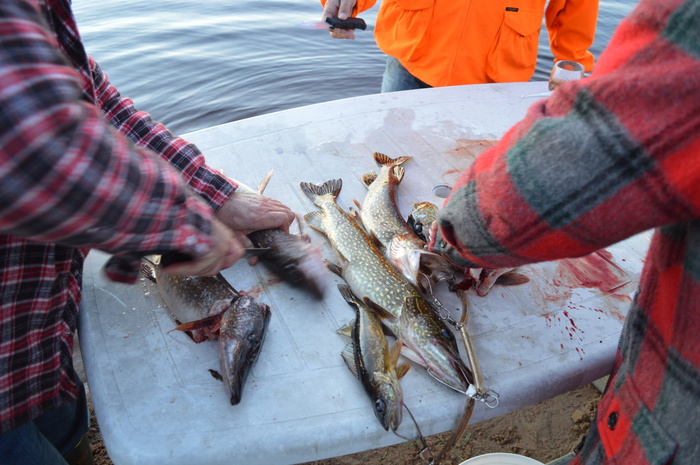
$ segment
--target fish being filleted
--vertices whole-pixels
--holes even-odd
[[[427,368],[430,374],[448,386],[461,392],[466,392],[471,382],[471,372],[461,359],[454,334],[439,317],[431,305],[420,293],[386,258],[379,249],[375,242],[353,218],[336,204],[335,200],[342,186],[341,180],[332,180],[320,185],[301,182],[301,190],[322,210],[305,214],[304,218],[311,227],[325,234],[343,262],[339,272],[356,295],[361,298],[366,297],[386,311],[381,320],[393,334],[404,343],[403,351],[412,360]]]
[[[266,229],[249,233],[248,237],[255,246],[266,250],[258,255],[262,263],[272,272],[291,285],[308,290],[313,296],[319,299],[323,296],[328,278],[328,273],[321,252],[311,242],[310,238],[306,235],[297,236],[286,232],[280,229]]]
[[[260,260],[269,270],[281,279],[293,286],[307,290],[318,299],[322,298],[329,280],[328,271],[323,259],[322,252],[311,243],[310,238],[306,235],[294,235],[277,228],[256,231],[249,233],[248,237],[257,248],[265,249],[265,251],[259,254]],[[262,195],[271,176],[271,171],[261,183],[257,191],[238,181],[234,181],[238,184],[237,191]]]
[[[375,414],[385,430],[396,431],[402,421],[403,393],[399,380],[408,370],[410,366],[406,364],[397,364],[401,348],[401,341],[396,341],[390,348],[386,339],[380,320],[367,305],[356,297],[347,285],[339,284],[338,287],[345,300],[355,308],[356,317],[348,326],[338,331],[342,334],[348,335],[353,341],[346,346],[342,354],[343,359],[350,370],[362,383],[373,404]]]
[[[219,357],[221,374],[232,405],[237,405],[240,401],[244,385],[263,343],[271,312],[267,305],[257,301],[250,296],[244,294],[236,299],[222,317],[219,334]]]

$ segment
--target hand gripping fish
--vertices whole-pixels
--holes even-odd
[[[403,344],[402,353],[426,368],[432,376],[453,389],[466,393],[472,381],[472,374],[460,357],[455,336],[416,288],[388,262],[373,240],[353,218],[336,204],[335,200],[343,183],[339,180],[332,180],[320,185],[301,182],[301,190],[322,210],[305,214],[304,218],[312,228],[325,234],[343,262],[342,267],[336,267],[355,295],[362,299],[367,298],[386,311],[381,319],[383,323]]]
[[[143,270],[146,277],[155,281],[160,294],[178,325],[175,330],[190,331],[195,343],[218,339],[220,369],[231,404],[235,405],[240,402],[243,386],[260,350],[270,317],[270,309],[266,304],[255,301],[252,297],[238,293],[221,274],[210,277],[186,276],[164,274],[155,260],[147,260],[150,266],[149,270]]]

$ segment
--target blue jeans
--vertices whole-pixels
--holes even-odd
[[[396,59],[388,55],[382,82],[381,89],[382,93],[432,87],[410,74],[402,64]]]
[[[77,400],[47,412],[31,421],[0,435],[0,462],[4,465],[67,465],[64,457],[68,457],[87,431],[89,424],[89,414],[84,386],[75,371],[74,378],[79,386],[79,396]]]

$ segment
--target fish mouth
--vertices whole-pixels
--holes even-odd
[[[245,339],[241,340],[228,341],[220,338],[219,343],[220,359],[220,368],[226,389],[229,395],[231,405],[237,405],[241,400],[244,385],[250,371],[259,352],[262,340],[253,341]]]
[[[383,422],[382,420],[382,425],[386,431],[390,430],[394,432],[398,429],[402,421],[402,412],[401,408],[397,407],[391,411],[385,416]]]
[[[473,376],[470,369],[463,363],[461,359],[450,356],[447,360],[448,369],[445,369],[445,364],[428,364],[427,371],[432,377],[454,390],[465,394],[473,383]]]
[[[375,399],[374,411],[384,429],[387,431],[396,431],[402,422],[402,412],[403,402],[397,399],[393,401],[391,396],[383,396]]]

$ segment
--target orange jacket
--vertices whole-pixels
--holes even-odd
[[[582,63],[587,71],[592,71],[594,58],[587,48],[593,43],[598,13],[598,0],[439,0],[383,0],[376,20],[375,37],[378,47],[385,53],[399,60],[412,75],[432,86],[441,86],[482,83],[528,81],[533,75],[536,65],[539,36],[544,16],[553,55],[557,60],[566,59]],[[362,12],[372,7],[377,0],[357,0],[355,11]]]

